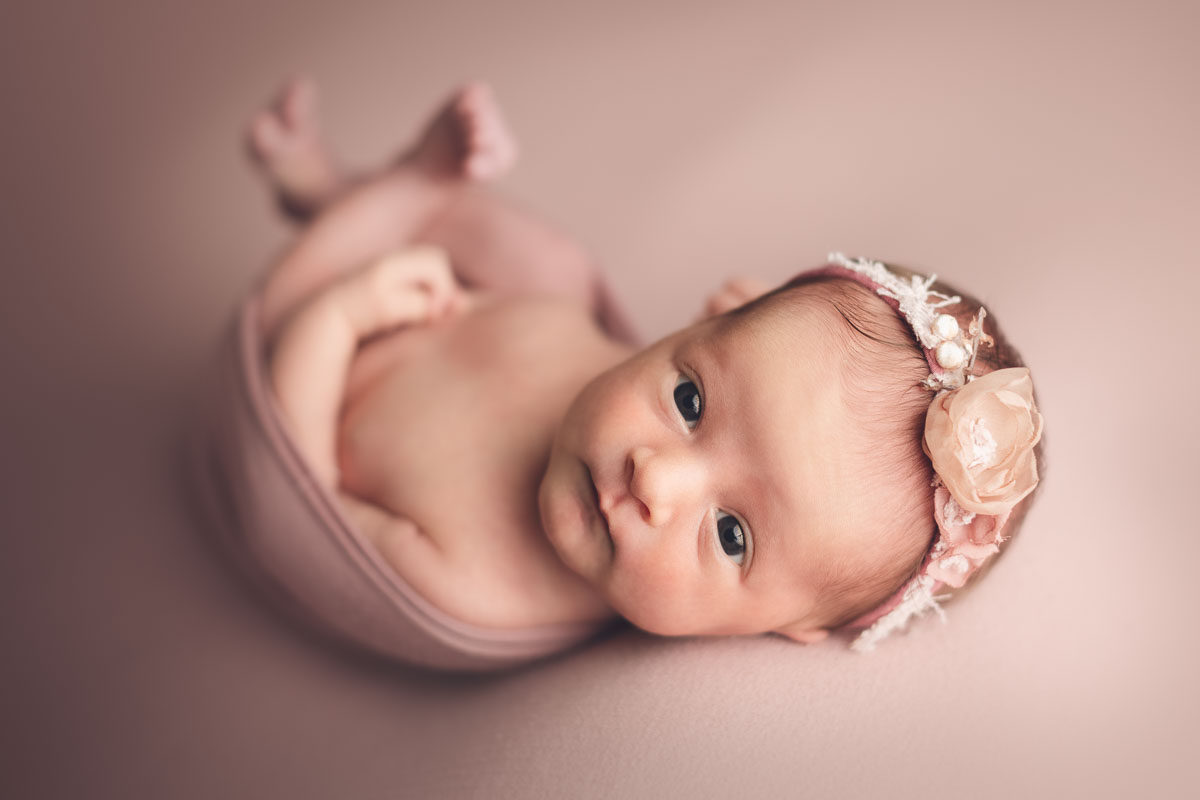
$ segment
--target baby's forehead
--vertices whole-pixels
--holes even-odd
[[[896,313],[869,289],[851,281],[834,279],[783,288],[725,316],[720,344],[754,361],[776,367],[778,376],[797,375],[798,365],[819,362],[820,372],[827,380],[839,380],[850,396],[855,411],[871,415],[882,413],[879,404],[908,388],[918,387],[927,371],[923,357],[911,333]]]
[[[798,374],[797,367],[819,363],[828,377],[846,361],[847,325],[836,307],[814,294],[796,288],[785,295],[773,295],[715,319],[712,328],[697,338],[698,343],[713,350],[714,354],[730,361],[739,360],[753,366],[771,366],[762,377],[784,379]]]
[[[779,319],[773,313],[734,315],[723,318],[689,344],[694,347],[713,422],[728,433],[730,441],[744,442],[744,473],[772,477],[774,499],[784,507],[782,511],[795,516],[803,509],[821,512],[828,501],[838,501],[857,479],[860,470],[857,414],[845,390],[843,349],[836,338],[836,318],[830,319],[827,310],[816,307],[810,314]]]

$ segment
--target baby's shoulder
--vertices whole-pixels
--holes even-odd
[[[485,293],[471,293],[467,311],[461,319],[459,328],[465,335],[480,334],[498,346],[538,346],[569,345],[578,341],[592,341],[603,338],[605,334],[589,308],[572,298],[550,295],[497,296]]]

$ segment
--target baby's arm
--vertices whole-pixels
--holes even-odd
[[[401,325],[423,324],[457,311],[462,298],[443,250],[425,245],[390,254],[320,290],[282,323],[270,357],[270,375],[276,398],[301,452],[322,483],[334,491],[339,481],[336,449],[338,420],[344,396],[346,376],[360,341]]]
[[[451,190],[447,185],[414,169],[396,169],[352,190],[327,209],[304,231],[272,270],[263,291],[261,327],[269,336],[291,310],[327,285],[356,267],[410,244],[420,230],[443,210]]]
[[[340,480],[336,445],[339,419],[348,370],[359,344],[367,338],[400,326],[424,324],[461,311],[465,298],[453,276],[445,252],[433,246],[418,246],[387,255],[321,289],[282,322],[270,359],[270,377],[283,416],[303,456],[319,481],[338,497],[352,524],[374,545],[382,557],[408,581],[436,585],[448,581],[446,559],[416,524],[338,488]]]

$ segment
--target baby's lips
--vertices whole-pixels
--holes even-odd
[[[451,316],[454,310],[454,292],[434,284],[422,286],[427,301],[428,315],[428,320],[432,322],[441,320]]]
[[[442,310],[445,317],[453,317],[458,316],[464,313],[468,310],[468,294],[459,287],[455,286],[449,292],[444,301]]]

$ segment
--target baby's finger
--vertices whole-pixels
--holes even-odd
[[[429,319],[441,319],[450,313],[459,290],[454,283],[447,285],[438,281],[428,280],[422,280],[412,286],[427,296],[429,303]]]
[[[407,325],[423,323],[431,317],[433,306],[431,295],[420,287],[410,286],[404,289],[391,291],[379,298],[383,313],[379,328],[384,329]]]
[[[408,249],[397,255],[403,260],[404,265],[398,276],[404,281],[422,288],[431,296],[431,312],[435,317],[444,314],[453,298],[460,289],[452,270],[447,253],[439,247],[424,245]]]

